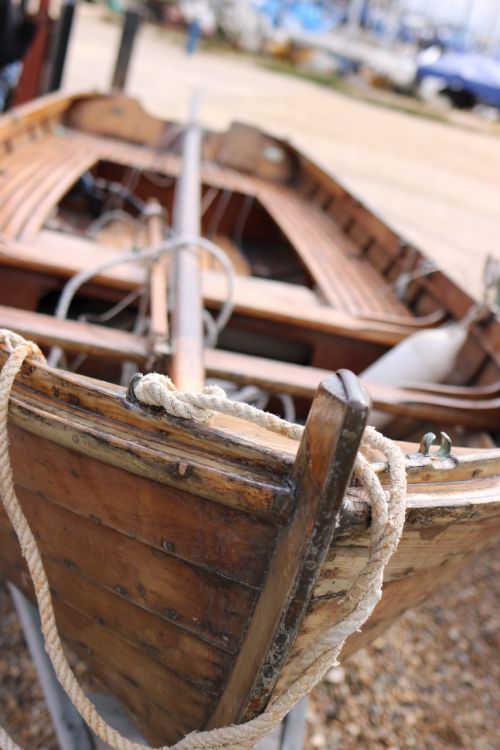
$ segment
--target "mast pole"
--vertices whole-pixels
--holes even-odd
[[[178,251],[174,259],[174,278],[172,320],[172,354],[170,368],[170,376],[178,389],[195,392],[202,390],[204,385],[203,340],[203,307],[199,258],[196,246],[187,245]],[[194,95],[191,102],[189,122],[184,135],[182,168],[175,190],[173,225],[175,236],[199,237],[201,231],[200,208],[201,185],[200,178],[201,146],[201,129],[198,122],[199,96]]]

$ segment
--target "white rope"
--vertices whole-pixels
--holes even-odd
[[[151,261],[155,262],[165,255],[174,253],[188,246],[205,250],[214,256],[221,264],[226,275],[227,287],[227,293],[226,298],[214,321],[214,330],[211,337],[216,338],[226,325],[232,313],[234,306],[235,271],[230,259],[222,249],[210,240],[197,236],[180,236],[171,239],[165,240],[155,246],[145,248],[141,250],[132,250],[108,260],[90,269],[81,271],[70,279],[63,288],[53,317],[60,319],[66,319],[72,301],[79,288],[93,278],[116,266],[131,263],[137,263]],[[62,353],[61,347],[53,347],[48,358],[49,365],[53,367],[57,366]]]
[[[249,750],[278,724],[298,701],[314,687],[337,661],[338,656],[346,639],[364,624],[381,597],[384,567],[396,548],[404,525],[406,493],[406,474],[403,454],[397,446],[370,427],[364,433],[362,448],[372,447],[382,451],[387,458],[391,487],[387,496],[367,459],[360,453],[357,457],[354,469],[356,480],[363,486],[371,506],[370,552],[368,561],[346,594],[338,621],[317,642],[303,650],[293,663],[290,686],[282,695],[272,700],[264,712],[246,723],[203,732],[193,732],[170,748],[165,747],[160,750]],[[15,378],[27,356],[44,362],[44,357],[36,345],[9,331],[0,330],[0,342],[6,344],[10,355],[0,374],[0,490],[2,501],[17,536],[33,582],[39,609],[46,649],[59,681],[77,710],[95,734],[115,750],[146,750],[145,746],[129,741],[106,723],[82,690],[66,658],[57,628],[48,581],[37,544],[15,493],[8,446],[8,405]],[[206,388],[203,394],[188,394],[176,392],[172,383],[163,376],[148,375],[138,378],[133,387],[136,397],[146,403],[160,405],[170,414],[177,417],[205,421],[216,411],[237,416],[294,439],[300,439],[304,428],[260,411],[246,404],[227,401],[222,390],[215,386]],[[0,747],[4,750],[22,750],[19,746],[0,727]]]

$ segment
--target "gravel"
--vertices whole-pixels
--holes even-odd
[[[332,669],[323,684],[314,691],[308,707],[307,750],[456,750],[500,750],[499,731],[500,702],[498,694],[500,679],[500,609],[498,605],[500,589],[500,546],[477,557],[451,585],[424,605],[402,617],[386,634],[341,666]],[[0,721],[26,750],[57,750],[41,692],[11,602],[5,589],[0,589]],[[77,663],[78,673],[83,674],[83,665]]]

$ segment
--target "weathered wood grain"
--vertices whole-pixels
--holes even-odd
[[[368,412],[368,402],[351,373],[329,378],[321,385],[313,404],[299,448],[293,471],[296,506],[290,525],[283,531],[271,563],[266,583],[258,602],[245,642],[242,646],[233,671],[209,724],[213,726],[255,715],[265,707],[305,612],[305,608],[336,525],[345,488],[348,483]]]
[[[441,484],[429,485],[425,480],[425,467],[416,470],[410,478],[407,517],[401,541],[385,572],[382,600],[360,633],[353,634],[342,651],[342,658],[346,658],[385,631],[395,619],[408,609],[418,605],[453,578],[471,556],[489,547],[497,541],[499,532],[498,519],[500,511],[500,454],[497,450],[492,456],[491,477],[482,479],[466,461],[463,469],[458,465],[436,470],[435,482],[441,480]],[[360,508],[353,514],[344,514],[336,532],[305,619],[277,688],[278,693],[286,688],[291,669],[298,654],[336,621],[345,593],[368,559],[369,543],[367,528],[369,517],[367,509]],[[485,473],[489,474],[486,460]]]
[[[269,525],[230,508],[224,508],[194,495],[139,476],[132,483],[130,474],[125,469],[107,465],[104,471],[102,462],[70,449],[50,443],[40,446],[40,437],[12,426],[10,430],[12,460],[15,472],[23,486],[34,494],[49,496],[51,501],[71,511],[103,525],[122,532],[157,549],[206,569],[216,571],[227,578],[257,587],[266,571],[268,557],[274,543],[274,531]]]
[[[40,497],[18,486],[17,491],[30,524],[38,538],[43,553],[77,571],[83,576],[173,623],[180,628],[205,639],[223,649],[233,652],[237,650],[245,623],[255,598],[255,592],[211,572],[204,571],[164,552],[159,551],[103,525],[72,513],[50,502],[40,502]]]

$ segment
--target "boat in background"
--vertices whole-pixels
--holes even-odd
[[[50,96],[0,119],[0,324],[36,341],[50,354],[48,365],[29,360],[16,380],[9,415],[9,436],[17,493],[41,548],[53,592],[58,625],[68,643],[133,712],[144,735],[153,742],[172,743],[191,730],[224,725],[255,716],[288,685],[298,655],[336,620],[347,589],[368,557],[370,513],[350,475],[370,409],[370,396],[356,377],[418,335],[454,323],[462,334],[445,383],[366,383],[376,409],[391,417],[383,430],[399,440],[407,456],[407,519],[401,542],[386,571],[383,599],[364,628],[346,642],[345,657],[385,630],[406,609],[417,604],[455,576],[469,557],[497,541],[500,511],[500,451],[492,445],[500,414],[500,322],[493,308],[481,306],[314,163],[288,143],[246,125],[235,124],[225,133],[202,132],[194,119],[185,126],[156,119],[123,95]],[[132,386],[137,370],[168,372],[180,390],[199,391],[208,382],[224,383],[230,395],[307,423],[300,443],[235,418],[216,414],[209,424],[174,418],[136,402]],[[29,594],[31,585],[6,515],[0,514],[0,572]],[[433,434],[445,428],[440,450],[431,449]],[[374,454],[373,465],[386,485],[386,468]],[[9,354],[0,347],[0,366]]]

